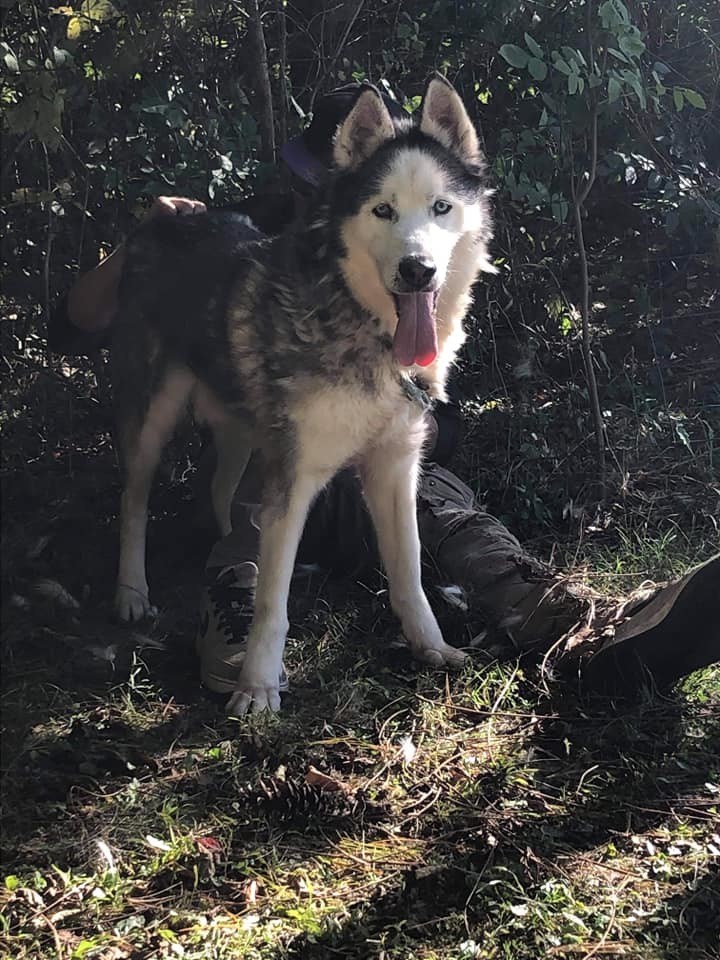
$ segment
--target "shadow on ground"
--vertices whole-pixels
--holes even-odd
[[[181,473],[169,473],[155,501],[150,543],[150,576],[163,614],[156,623],[130,628],[113,623],[109,601],[114,569],[118,483],[108,436],[96,431],[94,443],[55,445],[47,438],[64,435],[53,415],[56,384],[22,400],[45,410],[34,441],[13,439],[27,452],[4,472],[3,827],[5,873],[27,876],[71,868],[80,874],[98,872],[98,840],[116,851],[128,879],[121,906],[110,908],[105,927],[140,911],[148,930],[164,920],[168,900],[196,913],[271,916],[287,921],[270,956],[293,958],[408,956],[430,942],[439,956],[473,956],[473,944],[498,943],[513,960],[593,951],[663,960],[708,958],[717,942],[720,893],[712,859],[699,853],[718,801],[707,785],[717,782],[718,705],[698,691],[640,692],[634,702],[596,698],[543,676],[536,662],[498,664],[478,651],[474,671],[457,680],[420,669],[400,647],[379,578],[354,583],[311,579],[295,585],[293,607],[293,689],[278,720],[240,724],[223,716],[222,705],[199,689],[193,643],[203,557],[210,538],[194,525],[194,507]],[[446,634],[461,645],[477,629],[446,613]],[[151,866],[147,838],[162,832],[176,845]],[[397,750],[402,734],[415,739],[419,760],[403,760]],[[328,792],[307,780],[313,766],[331,781]],[[87,916],[67,936],[87,934]],[[72,416],[94,420],[97,412],[80,408]],[[27,917],[10,922],[25,932],[32,926]],[[55,948],[47,933],[43,957]]]

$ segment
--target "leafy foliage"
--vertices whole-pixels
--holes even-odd
[[[718,670],[692,677],[677,693],[626,706],[577,698],[545,670],[477,651],[478,667],[444,686],[404,661],[380,589],[324,582],[299,598],[288,653],[294,692],[285,714],[237,729],[196,693],[189,640],[195,628],[198,546],[190,537],[187,468],[166,483],[159,515],[173,526],[155,554],[166,614],[144,634],[108,623],[105,601],[113,572],[116,468],[103,363],[47,357],[43,315],[57,293],[113,246],[157,193],[184,194],[219,203],[275,184],[275,169],[259,162],[258,99],[244,4],[223,0],[76,0],[66,5],[0,0],[4,26],[0,54],[3,147],[3,468],[6,780],[2,954],[20,957],[327,957],[449,958],[624,953],[701,959],[717,944]],[[496,279],[477,288],[475,328],[458,373],[469,427],[457,471],[537,554],[593,567],[605,588],[678,574],[718,548],[718,245],[720,145],[717,0],[605,2],[586,3],[538,4],[523,0],[380,0],[261,3],[276,116],[285,93],[289,133],[300,130],[317,94],[355,78],[384,83],[412,111],[429,71],[443,70],[457,85],[481,129],[496,192]],[[598,117],[597,183],[584,206],[597,365],[616,493],[592,518],[585,509],[589,454],[586,375],[580,364],[578,250],[572,223],[572,180],[588,172],[593,113]],[[307,779],[310,764],[343,788],[329,794]],[[458,643],[480,633],[472,611],[458,628]]]
[[[520,0],[374,2],[363,5],[270,4],[261,5],[276,120],[285,102],[289,135],[302,128],[317,96],[340,82],[367,78],[386,86],[412,111],[429,71],[442,70],[455,82],[481,128],[497,196],[495,253],[501,273],[477,300],[479,321],[503,342],[497,370],[483,338],[469,343],[462,375],[466,395],[497,410],[523,399],[529,381],[545,390],[550,368],[567,422],[542,446],[529,441],[535,471],[515,481],[528,492],[522,509],[529,517],[556,518],[581,489],[587,464],[581,457],[563,489],[538,491],[536,477],[578,447],[584,454],[587,431],[587,385],[577,373],[580,292],[571,187],[587,174],[593,114],[598,124],[597,182],[583,209],[592,291],[592,325],[602,347],[595,362],[609,432],[616,403],[635,404],[617,337],[640,341],[656,372],[637,386],[643,396],[664,391],[663,357],[674,355],[666,317],[714,303],[703,278],[689,291],[681,264],[698,263],[712,275],[720,216],[720,137],[716,114],[720,68],[715,37],[717,10],[712,0],[694,0],[671,13],[650,2],[569,0],[560,12]],[[77,271],[93,265],[116,243],[156,194],[183,194],[221,204],[257,189],[278,189],[276,168],[259,162],[257,71],[248,41],[247,11],[233,0],[144,4],[136,0],[84,0],[56,7],[23,0],[4,7],[4,38],[0,51],[5,155],[1,188],[7,239],[3,250],[4,289],[18,307],[12,328],[23,345],[42,336],[44,311]],[[491,483],[482,471],[474,478],[481,488]]]
[[[679,84],[670,88],[662,80],[674,71],[664,62],[649,58],[641,30],[631,21],[628,9],[620,0],[605,0],[597,9],[594,19],[592,8],[584,30],[577,23],[576,46],[560,40],[570,40],[565,29],[555,35],[539,35],[546,45],[545,49],[527,31],[524,35],[524,46],[503,43],[498,53],[509,65],[528,74],[521,95],[535,100],[539,114],[536,130],[508,131],[510,145],[520,149],[521,160],[514,149],[510,167],[503,161],[497,168],[514,200],[523,202],[539,211],[547,209],[555,221],[566,222],[570,198],[569,181],[579,141],[589,134],[589,118],[594,107],[598,107],[601,145],[600,177],[612,185],[624,177],[627,183],[637,184],[639,170],[657,186],[659,158],[648,154],[649,143],[637,134],[668,122],[667,111],[681,111],[686,102],[697,110],[707,110],[702,93]],[[677,220],[669,214],[677,210],[677,202],[666,211],[666,227],[675,228]],[[624,169],[619,167],[618,158],[624,161]],[[717,182],[711,188],[717,196]]]

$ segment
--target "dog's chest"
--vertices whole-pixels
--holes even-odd
[[[322,469],[338,462],[350,463],[369,448],[386,444],[396,445],[400,442],[414,446],[422,442],[423,408],[405,394],[397,378],[389,374],[380,379],[377,390],[371,393],[357,385],[326,386],[321,391],[308,393],[292,410],[292,419],[298,436],[298,450],[301,456]]]

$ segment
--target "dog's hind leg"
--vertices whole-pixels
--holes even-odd
[[[232,527],[231,518],[232,502],[239,483],[249,462],[252,451],[250,434],[244,425],[237,420],[229,419],[212,425],[213,434],[217,457],[217,463],[211,483],[211,498],[216,519],[222,538],[230,534]]]
[[[115,604],[117,614],[122,620],[137,621],[152,612],[146,575],[146,536],[148,499],[153,477],[163,449],[173,432],[180,415],[187,403],[194,381],[193,375],[185,368],[175,368],[168,371],[159,388],[154,391],[145,412],[129,409],[130,402],[126,391],[121,410],[120,425],[120,446],[125,478],[121,504],[120,529],[120,559]]]
[[[375,526],[379,548],[388,578],[391,605],[401,622],[404,634],[415,657],[437,666],[461,664],[466,655],[445,643],[422,586],[421,577],[421,558],[416,509],[416,493],[419,463],[418,452],[408,450],[404,456],[398,456],[396,446],[378,446],[366,454],[361,465],[361,475],[365,498]]]

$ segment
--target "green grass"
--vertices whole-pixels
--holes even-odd
[[[656,526],[647,517],[639,520],[636,516],[632,523],[618,530],[611,545],[589,543],[566,553],[566,566],[575,570],[581,564],[589,584],[601,591],[622,594],[629,592],[648,580],[656,582],[681,576],[695,564],[709,557],[718,550],[717,537],[714,541],[709,530],[705,536],[688,535],[679,524],[670,521]]]
[[[670,694],[618,705],[541,683],[533,665],[477,663],[455,678],[414,667],[404,652],[387,647],[387,614],[363,607],[340,592],[289,645],[294,688],[279,716],[233,721],[200,695],[168,697],[166,687],[174,670],[193,670],[191,658],[168,653],[134,667],[110,692],[70,692],[36,672],[21,674],[7,693],[15,722],[20,701],[34,705],[35,720],[9,752],[5,784],[6,843],[2,943],[7,958],[46,960],[137,957],[232,958],[454,958],[625,957],[698,960],[715,956],[720,928],[717,819],[720,802],[720,669],[711,668],[686,680]],[[307,785],[313,769],[326,774],[325,790]]]
[[[65,383],[46,378],[29,416],[13,417],[5,469],[3,700],[3,870],[0,957],[15,960],[277,960],[534,960],[545,959],[717,960],[720,937],[720,748],[720,666],[696,673],[665,694],[640,690],[634,700],[605,699],[582,692],[532,660],[499,662],[480,650],[462,675],[449,676],[418,667],[395,642],[398,627],[381,595],[348,582],[295,585],[288,656],[292,686],[279,716],[232,720],[200,690],[192,647],[199,573],[187,564],[199,552],[186,536],[194,510],[184,484],[167,483],[150,533],[151,578],[164,614],[154,626],[130,630],[112,624],[105,605],[117,545],[108,520],[117,508],[117,469],[94,408],[68,405]],[[529,501],[504,504],[527,547],[610,594],[624,593],[646,580],[677,575],[714,552],[717,485],[708,463],[695,473],[659,429],[657,464],[611,505],[594,521],[569,519],[559,534]],[[51,609],[31,592],[39,576],[58,579],[84,602],[79,614]],[[527,464],[534,496],[555,496],[561,506],[550,511],[559,527],[567,492],[547,464]],[[444,624],[449,639],[464,643],[472,626],[453,619]],[[506,475],[478,445],[488,476]],[[507,481],[507,496],[519,497],[516,478]],[[504,440],[496,450],[500,465],[508,459]],[[11,603],[13,593],[30,598],[26,607]]]

